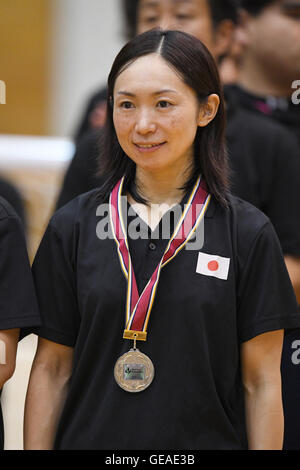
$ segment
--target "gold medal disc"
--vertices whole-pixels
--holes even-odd
[[[142,353],[137,349],[132,349],[120,357],[117,361],[114,368],[114,376],[117,383],[125,391],[134,393],[143,391],[150,385],[154,377],[154,367],[152,362],[149,357]]]

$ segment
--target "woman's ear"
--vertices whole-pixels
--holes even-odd
[[[202,104],[200,109],[198,117],[198,126],[203,127],[207,126],[214,118],[216,115],[219,107],[220,101],[220,97],[216,94],[212,94],[208,96],[206,103]]]

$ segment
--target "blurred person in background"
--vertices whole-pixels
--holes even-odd
[[[33,282],[26,248],[26,244],[24,234],[24,228],[19,217],[9,203],[0,196],[0,397],[2,388],[5,383],[14,373],[18,341],[25,335],[26,328],[40,325],[40,320]],[[0,450],[3,449],[4,437],[1,407],[0,408]]]
[[[240,104],[245,108],[273,118],[287,127],[297,136],[300,142],[300,55],[300,0],[239,0],[241,12],[236,38],[243,50],[239,66],[238,84],[229,91],[235,94]]]
[[[19,192],[14,185],[9,182],[4,178],[0,176],[0,196],[6,200],[12,206],[23,223],[24,228],[26,224],[25,219],[25,211],[23,202],[21,196]]]
[[[241,57],[242,59],[243,48],[240,43],[236,38],[237,30],[235,30],[233,42],[229,49],[227,54],[223,58],[220,64],[219,63],[220,74],[224,85],[233,85],[237,83],[239,78],[240,65]]]
[[[292,132],[298,140],[298,156],[300,160],[300,48],[300,0],[238,0],[241,8],[236,36],[236,40],[242,51],[239,62],[239,67],[236,85],[227,87],[227,93],[236,99],[242,108],[263,116],[266,120],[275,120]],[[300,450],[300,407],[299,403],[300,389],[300,367],[299,358],[300,330],[289,335],[284,342],[283,357],[283,391],[285,415],[285,433],[284,448]],[[295,279],[300,278],[299,255],[296,250],[291,257],[289,253],[284,257],[294,286],[297,290]],[[294,218],[300,220],[300,208]],[[286,166],[289,166],[288,152],[286,152]],[[288,184],[287,180],[282,187],[284,191]],[[299,294],[296,296],[300,305]],[[285,217],[284,209],[281,216]]]

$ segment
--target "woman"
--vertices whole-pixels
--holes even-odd
[[[105,134],[106,182],[102,187],[77,198],[56,213],[49,225],[38,252],[33,270],[43,323],[27,395],[25,417],[25,449],[280,449],[282,444],[283,426],[281,396],[280,363],[283,329],[299,326],[300,320],[294,295],[276,236],[268,219],[254,207],[228,194],[226,154],[224,140],[225,123],[222,91],[216,66],[209,52],[198,39],[178,31],[152,31],[139,36],[124,47],[115,60],[108,81],[108,115]],[[167,239],[164,228],[169,225],[171,235]],[[198,245],[204,231],[204,243]],[[122,195],[129,197],[125,204]]]
[[[0,308],[0,396],[2,388],[6,381],[10,379],[14,372],[17,348],[19,338],[25,336],[25,329],[20,333],[20,328],[30,327],[40,325],[40,321],[33,283],[27,253],[23,227],[20,219],[7,201],[0,196]],[[0,409],[0,450],[3,449],[4,442],[4,438],[1,408]]]

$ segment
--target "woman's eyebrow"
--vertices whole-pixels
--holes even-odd
[[[178,93],[174,90],[170,89],[163,89],[152,93],[153,96],[162,94],[167,93]],[[128,91],[123,90],[125,91],[119,91],[118,90],[117,95],[124,95],[132,97],[136,97],[137,96],[133,93]]]
[[[118,90],[117,95],[124,95],[128,96],[135,97],[136,95],[130,92],[126,91],[119,91]]]
[[[176,93],[177,95],[177,91],[170,89],[163,89],[161,90],[160,90],[156,92],[153,93],[153,95],[157,95],[167,93]]]
[[[149,8],[156,8],[160,6],[160,0],[150,0],[148,1],[142,2],[139,8],[141,10],[143,10]],[[193,3],[193,0],[172,0],[172,3],[176,5],[182,3]]]

